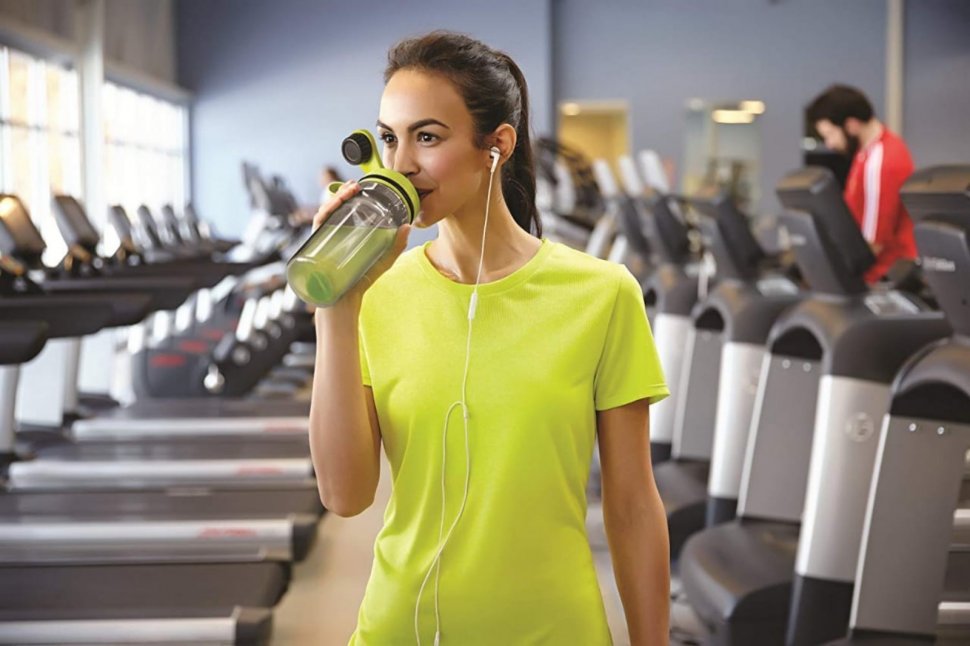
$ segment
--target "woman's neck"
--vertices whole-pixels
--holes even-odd
[[[429,247],[427,255],[436,268],[451,279],[464,284],[474,284],[477,276],[482,245],[482,233],[485,222],[485,200],[483,199],[438,223],[439,234]],[[482,283],[492,282],[510,274],[523,265],[536,253],[541,241],[523,230],[515,221],[502,195],[500,186],[494,186],[489,213],[481,280]]]

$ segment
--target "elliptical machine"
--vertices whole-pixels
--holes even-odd
[[[737,520],[696,533],[683,547],[680,568],[684,591],[703,622],[710,628],[712,644],[771,644],[784,642],[790,607],[809,608],[816,603],[837,603],[845,588],[828,585],[827,573],[855,567],[827,546],[861,531],[861,524],[832,525],[829,521],[856,504],[852,493],[864,487],[855,471],[832,469],[853,456],[875,452],[874,420],[880,420],[888,408],[890,383],[902,363],[921,346],[951,333],[944,319],[913,298],[894,291],[870,291],[862,278],[875,259],[843,201],[835,179],[827,169],[809,167],[786,175],[776,189],[788,212],[782,219],[790,234],[798,264],[814,293],[779,317],[769,334],[743,472]],[[823,525],[833,531],[814,531]]]
[[[692,327],[691,312],[699,296],[701,269],[692,252],[688,233],[689,227],[680,215],[673,196],[652,192],[643,198],[635,198],[634,203],[645,209],[646,215],[640,219],[645,225],[650,247],[654,252],[653,271],[643,285],[644,299],[657,347],[667,380],[672,386],[672,395],[651,408],[651,457],[654,464],[669,460],[671,456],[676,414],[682,393],[679,387],[684,363],[683,350],[686,346]]]
[[[767,335],[776,318],[800,299],[797,286],[779,273],[753,237],[747,219],[718,187],[707,187],[687,202],[700,215],[699,224],[704,246],[715,262],[717,282],[706,298],[697,303],[691,313],[693,327],[687,339],[680,387],[683,391],[675,417],[671,460],[656,466],[654,474],[667,514],[672,559],[676,559],[687,537],[707,526],[734,518],[744,446]],[[718,458],[712,466],[712,452]]]
[[[970,224],[970,165],[932,167],[915,173],[902,187],[901,199],[915,221],[914,231],[925,277],[953,328],[952,336],[925,347],[900,370],[893,385],[889,413],[884,419],[868,497],[851,609],[850,636],[833,642],[831,646],[913,646],[966,644],[970,638],[970,602],[967,594],[970,565],[966,545],[970,544],[970,514],[958,507],[968,499],[966,456],[970,446]]]

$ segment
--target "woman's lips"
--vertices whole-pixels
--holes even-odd
[[[416,189],[420,200],[424,200],[427,196],[428,195],[433,192],[433,189]]]

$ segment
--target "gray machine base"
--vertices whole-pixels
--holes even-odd
[[[732,522],[704,530],[689,539],[683,549],[680,570],[684,591],[700,617],[712,632],[712,646],[743,646],[779,644],[784,643],[799,532],[799,525],[747,520]]]
[[[672,451],[672,446],[670,442],[651,442],[651,463],[654,465],[670,460]]]
[[[698,461],[672,460],[657,465],[654,470],[655,480],[667,515],[671,559],[677,559],[685,542],[691,535],[704,528],[707,483],[710,463]]]

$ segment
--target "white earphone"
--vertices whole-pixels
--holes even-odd
[[[474,288],[470,300],[467,317],[468,323],[468,332],[466,342],[466,356],[461,389],[461,399],[450,406],[445,416],[442,443],[441,493],[442,497],[438,548],[418,592],[415,606],[414,625],[417,646],[421,646],[419,618],[420,601],[431,574],[435,571],[435,612],[436,626],[434,646],[440,646],[440,622],[439,589],[441,556],[464,511],[468,495],[471,461],[468,426],[469,416],[466,393],[470,359],[472,328],[476,313],[479,288],[483,266],[485,242],[490,208],[490,201],[495,172],[501,157],[501,150],[494,145],[490,150],[491,161],[488,190],[486,201],[479,265]],[[446,493],[445,486],[448,423],[454,408],[461,406],[465,438],[466,460],[465,480],[463,496],[457,515],[445,535],[444,530]]]
[[[490,148],[490,154],[492,161],[490,173],[494,173],[497,167],[498,163],[501,158],[501,152],[499,148],[494,146]]]

